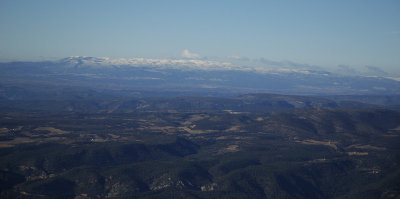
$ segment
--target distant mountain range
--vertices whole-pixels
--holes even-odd
[[[219,96],[243,94],[248,93],[266,93],[312,95],[395,95],[400,94],[400,82],[395,79],[386,77],[346,76],[325,71],[317,70],[282,68],[253,67],[237,66],[227,62],[204,60],[180,59],[147,59],[143,58],[123,59],[100,58],[94,57],[70,57],[55,61],[25,62],[16,62],[0,63],[0,96],[4,99],[15,99],[43,95],[54,96],[53,90],[68,89],[78,90],[82,89],[105,93],[112,95],[116,94],[129,96],[144,97],[148,95],[165,95],[162,93],[175,93],[176,95]]]

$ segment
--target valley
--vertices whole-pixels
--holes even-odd
[[[81,109],[71,106],[44,112],[39,109],[28,109],[16,111],[2,111],[0,118],[0,144],[1,198],[201,198],[394,198],[400,193],[398,188],[399,170],[400,113],[394,110],[371,107],[360,109],[342,108],[339,102],[310,97],[284,96],[258,94],[233,98],[198,98],[194,97],[173,99],[141,99],[139,106],[136,100],[111,101],[119,108],[108,106],[106,101],[96,101],[93,110]],[[79,105],[71,101],[77,107],[90,107],[90,105]],[[310,104],[297,108],[295,104]],[[247,102],[238,106],[240,100]],[[274,102],[279,97],[279,103]]]

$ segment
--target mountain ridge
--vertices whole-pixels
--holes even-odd
[[[161,92],[193,92],[197,95],[209,95],[213,93],[235,94],[256,93],[268,93],[302,95],[395,95],[400,94],[400,82],[392,78],[382,77],[345,76],[321,70],[263,67],[237,66],[220,62],[205,60],[183,59],[170,60],[137,58],[133,59],[118,59],[87,57],[72,57],[54,61],[32,62],[16,62],[0,63],[1,74],[0,87],[39,87],[56,88],[71,88],[76,87],[99,90],[124,90],[130,92],[142,91]]]

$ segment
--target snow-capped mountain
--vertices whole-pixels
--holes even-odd
[[[238,67],[236,67],[232,64],[227,62],[211,61],[207,60],[189,59],[160,59],[138,58],[120,58],[98,57],[76,56],[62,59],[57,62],[75,66],[89,66],[96,67],[103,66],[101,67],[114,66],[124,66],[141,67],[146,66],[161,67],[187,69],[214,70],[222,70],[241,69]]]
[[[310,74],[315,73],[328,75],[330,73],[326,71],[321,71],[302,69],[268,67],[262,67],[242,66],[238,65],[228,62],[207,60],[191,59],[160,59],[138,58],[120,58],[98,57],[78,56],[74,56],[55,61],[55,63],[59,63],[75,67],[135,67],[147,67],[164,68],[186,70],[198,70],[229,71],[251,71],[259,73],[269,73],[273,74],[286,73],[295,73]]]
[[[241,66],[226,62],[195,59],[153,59],[141,58],[119,59],[100,57],[79,57],[70,57],[54,61],[28,62],[18,62],[0,63],[0,88],[12,92],[9,88],[13,87],[25,89],[29,87],[51,88],[62,87],[86,88],[98,90],[114,90],[130,92],[184,92],[206,94],[249,93],[307,94],[318,95],[343,95],[366,94],[370,95],[383,94],[400,94],[400,81],[383,77],[345,76],[321,70],[295,69],[287,67],[263,67]]]

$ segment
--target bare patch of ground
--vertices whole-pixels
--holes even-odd
[[[195,134],[210,133],[214,133],[219,131],[215,130],[195,130],[188,127],[179,127],[179,129],[187,132],[190,134]]]
[[[354,144],[356,145],[351,145],[345,148],[348,149],[353,149],[351,148],[360,149],[372,150],[383,151],[387,149],[383,147],[378,147],[370,145],[362,145]]]
[[[230,128],[225,130],[225,132],[243,132],[245,131],[241,129],[239,125],[237,125],[230,127]]]
[[[8,133],[9,131],[9,129],[7,128],[0,128],[0,133]]]
[[[231,145],[227,147],[226,150],[228,151],[235,152],[233,151],[238,151],[239,150],[239,146],[237,145]]]
[[[352,156],[364,156],[368,155],[368,152],[347,152],[347,155]]]
[[[35,128],[34,130],[39,131],[48,131],[54,134],[67,134],[70,132],[66,131],[52,127],[37,127],[39,128]]]
[[[327,141],[321,141],[309,139],[301,141],[295,141],[302,144],[315,145],[322,145],[330,147],[335,149],[336,151],[337,149],[337,145],[336,147],[337,142]]]

